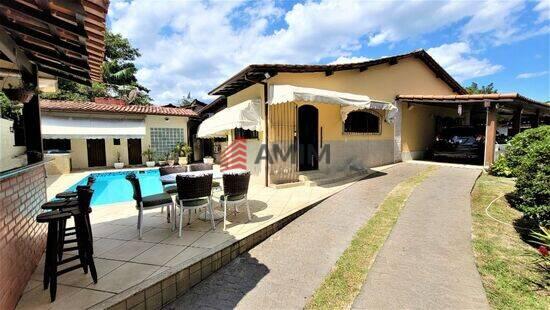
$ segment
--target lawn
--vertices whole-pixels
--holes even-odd
[[[497,309],[550,309],[550,297],[548,287],[541,287],[545,275],[534,268],[533,257],[527,254],[537,251],[521,239],[520,232],[525,235],[528,231],[521,220],[522,213],[510,207],[505,197],[496,200],[486,212],[487,206],[496,198],[514,190],[514,181],[510,179],[491,176],[484,174],[477,180],[472,196],[473,238],[473,248],[479,272],[491,307]]]
[[[371,219],[360,228],[354,237],[350,245],[338,260],[333,269],[311,298],[306,306],[307,309],[345,309],[349,308],[358,294],[370,268],[377,254],[389,235],[406,201],[416,186],[423,182],[437,167],[431,166],[418,174],[398,184],[385,198]]]

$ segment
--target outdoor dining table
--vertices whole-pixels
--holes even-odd
[[[221,171],[217,170],[202,170],[200,171],[196,171],[177,173],[169,174],[159,177],[163,184],[172,184],[176,183],[176,177],[179,175],[201,175],[207,173],[212,173],[212,177],[217,180],[222,178],[223,175]],[[206,221],[210,221],[210,215],[208,210],[207,210],[199,215],[199,219]],[[214,216],[214,220],[218,220],[223,219],[223,212],[217,210],[213,210]],[[215,197],[214,201],[219,201],[219,197]]]

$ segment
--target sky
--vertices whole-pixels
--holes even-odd
[[[550,0],[527,1],[521,0],[491,1],[364,1],[345,0],[293,1],[280,1],[264,0],[249,1],[111,0],[108,16],[108,28],[126,37],[143,54],[137,61],[139,82],[151,90],[150,94],[156,104],[174,103],[191,92],[191,97],[208,102],[215,98],[206,93],[248,65],[258,63],[316,64],[356,62],[404,53],[423,48],[457,80],[463,85],[493,83],[499,92],[517,92],[540,101],[550,101]]]

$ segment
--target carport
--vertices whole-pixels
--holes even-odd
[[[510,128],[507,131],[508,136],[512,136],[527,128],[534,128],[540,125],[550,123],[550,104],[541,102],[528,98],[517,93],[504,93],[500,94],[449,95],[398,95],[396,98],[397,102],[402,104],[401,107],[410,109],[417,105],[422,105],[435,107],[456,108],[457,113],[462,119],[462,125],[481,125],[485,126],[485,137],[484,166],[489,166],[494,162],[495,156],[495,146],[497,133],[497,129],[499,122]],[[420,131],[416,134],[423,134]]]

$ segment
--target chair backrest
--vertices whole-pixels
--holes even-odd
[[[90,188],[95,183],[96,179],[95,177],[91,176],[89,176],[87,180],[87,182],[86,186]]]
[[[79,208],[79,209],[83,214],[87,213],[90,206],[92,197],[94,192],[90,187],[86,186],[77,186],[77,193]]]
[[[187,167],[185,166],[165,166],[159,168],[159,172],[161,176],[168,175],[168,174],[181,173],[187,172]]]
[[[213,164],[205,163],[197,163],[195,164],[191,164],[190,167],[190,171],[199,171],[212,170],[213,168]]]
[[[133,198],[138,204],[141,203],[142,199],[142,195],[139,181],[135,174],[131,173],[126,176],[126,178],[131,184],[133,188]]]
[[[223,173],[223,183],[224,195],[231,196],[247,194],[249,184],[250,176],[250,171],[246,170],[238,171],[232,171],[230,170]]]
[[[204,173],[206,174],[194,175],[177,175],[176,178],[177,189],[178,195],[178,199],[183,200],[207,197],[211,196],[212,186],[212,173]]]

